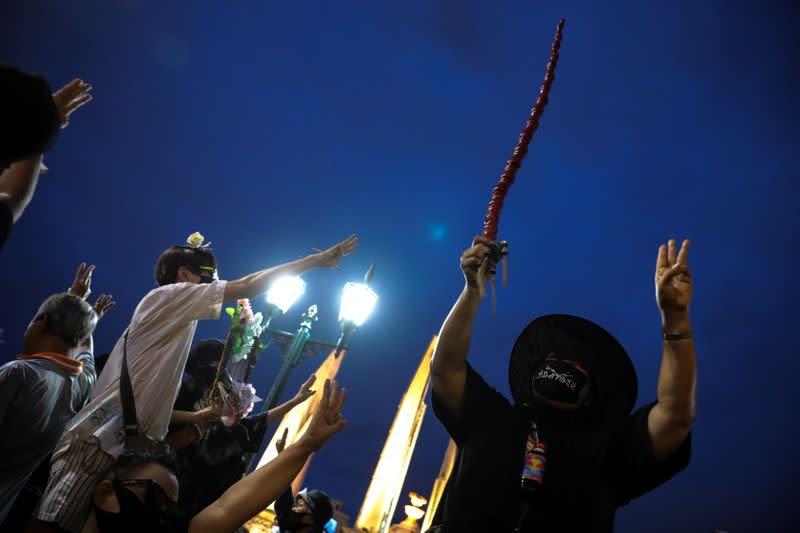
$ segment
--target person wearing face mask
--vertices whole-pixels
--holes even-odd
[[[86,520],[91,500],[91,491],[124,448],[124,427],[119,398],[123,354],[127,351],[139,423],[143,437],[163,441],[171,421],[177,423],[173,408],[198,320],[219,319],[223,302],[260,296],[279,277],[297,275],[318,268],[333,268],[358,245],[354,235],[327,250],[286,264],[260,271],[230,282],[218,279],[216,259],[201,234],[195,233],[187,239],[188,246],[174,246],[163,252],[156,263],[155,278],[159,286],[151,291],[139,302],[128,326],[115,345],[92,393],[91,401],[71,420],[53,453],[48,484],[35,513],[39,528],[61,529],[76,533],[80,532]],[[196,413],[185,413],[194,418]]]
[[[280,533],[323,533],[326,526],[333,516],[333,509],[330,499],[325,492],[317,489],[312,490],[302,489],[296,496],[292,496],[292,488],[290,484],[283,493],[275,502],[275,509]],[[282,436],[275,444],[279,455],[283,452],[288,432],[288,427]]]
[[[622,346],[602,327],[585,319],[569,315],[545,315],[534,320],[523,331],[512,348],[509,366],[509,381],[513,403],[489,386],[466,360],[482,287],[494,268],[478,268],[487,258],[493,243],[479,236],[460,258],[466,285],[443,325],[431,362],[432,402],[434,412],[458,446],[455,466],[436,512],[430,532],[613,532],[616,509],[663,483],[687,466],[690,455],[691,429],[695,414],[696,361],[688,311],[693,284],[686,260],[690,243],[686,240],[677,254],[674,240],[659,248],[656,271],[656,299],[662,318],[663,355],[656,400],[631,414],[637,395],[637,380],[633,364]]]
[[[179,485],[175,472],[175,456],[164,442],[152,441],[148,447],[142,449],[126,450],[119,457],[106,478],[95,487],[89,523],[101,532],[130,532],[166,533],[186,531],[188,527],[188,521],[177,504]]]
[[[346,389],[340,389],[337,383],[326,380],[323,386],[321,399],[304,434],[276,458],[234,484],[221,496],[194,516],[185,513],[178,504],[180,488],[175,472],[175,457],[166,444],[143,436],[146,445],[123,451],[108,476],[93,488],[90,512],[84,533],[232,533],[274,501],[300,472],[310,456],[321,448],[327,440],[347,425],[341,413],[346,397]],[[323,505],[312,493],[302,495],[310,506]]]
[[[192,516],[218,498],[245,474],[249,465],[245,458],[250,451],[257,451],[262,441],[257,437],[263,434],[263,428],[280,419],[292,409],[310,398],[316,392],[311,389],[317,379],[313,373],[292,398],[267,412],[243,418],[231,427],[224,426],[217,417],[216,421],[193,423],[187,425],[171,424],[166,441],[176,452],[181,494],[179,502],[185,513]],[[225,343],[218,339],[207,339],[200,342],[190,351],[186,367],[186,375],[173,408],[189,414],[207,412],[209,408],[195,411],[196,404],[204,398],[213,385]],[[174,420],[176,411],[172,411]]]
[[[333,509],[329,497],[323,491],[316,489],[312,490],[302,489],[292,500],[291,493],[291,488],[276,501],[275,506],[278,517],[279,529],[281,533],[324,533],[326,524],[330,521],[333,515]]]

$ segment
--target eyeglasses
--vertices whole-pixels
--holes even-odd
[[[215,267],[203,266],[199,266],[200,271],[201,283],[210,283],[219,279],[218,276],[217,270]]]

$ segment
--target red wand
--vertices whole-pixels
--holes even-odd
[[[555,35],[546,69],[546,73],[538,97],[511,157],[507,162],[505,168],[493,190],[484,221],[484,227],[483,236],[496,242],[500,215],[508,190],[515,181],[517,172],[528,151],[528,146],[539,125],[540,118],[547,103],[550,89],[555,78],[555,71],[559,55],[558,53],[562,38],[562,32],[565,20],[561,19],[557,26]],[[505,257],[508,251],[508,242],[502,241],[490,247],[489,259],[495,264]],[[506,277],[504,267],[504,285]]]

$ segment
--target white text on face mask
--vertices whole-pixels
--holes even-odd
[[[548,379],[557,381],[567,386],[570,390],[574,392],[577,384],[574,379],[567,374],[560,374],[549,366],[547,366],[540,370],[535,377],[535,379]]]

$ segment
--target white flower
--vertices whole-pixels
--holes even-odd
[[[203,244],[204,240],[204,236],[198,232],[194,232],[194,233],[190,235],[187,239],[187,243],[191,246],[195,248],[199,247]]]

